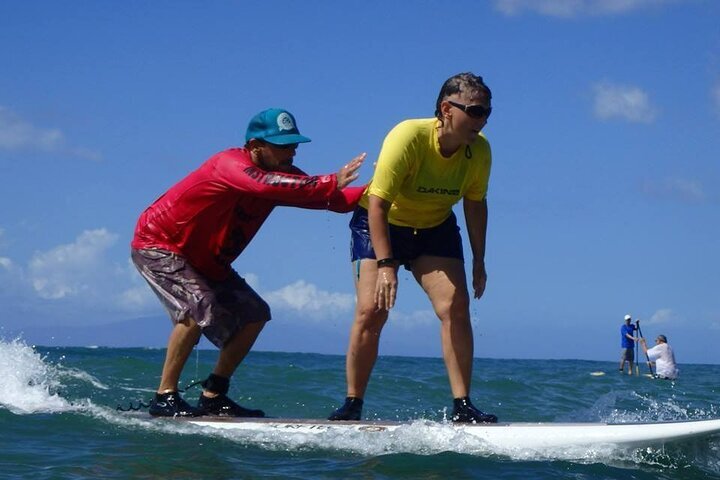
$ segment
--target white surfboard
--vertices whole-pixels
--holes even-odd
[[[720,433],[720,419],[670,422],[613,424],[603,423],[509,423],[487,424],[452,424],[427,421],[406,422],[380,421],[334,421],[307,419],[237,418],[206,416],[182,420],[198,426],[229,430],[265,432],[290,432],[306,434],[316,434],[326,432],[362,432],[373,433],[392,432],[399,433],[403,429],[420,422],[424,427],[437,430],[450,428],[485,441],[489,445],[500,448],[541,449],[565,447],[612,445],[634,447],[652,446],[682,440],[707,436]]]

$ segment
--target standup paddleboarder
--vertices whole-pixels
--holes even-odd
[[[409,270],[427,294],[441,323],[441,342],[454,402],[452,420],[456,422],[497,422],[497,417],[477,409],[470,400],[474,340],[469,309],[470,302],[464,266],[462,240],[452,207],[462,199],[472,254],[472,283],[475,299],[483,295],[487,278],[484,261],[488,212],[486,197],[491,164],[490,144],[481,132],[491,113],[491,92],[481,77],[470,73],[461,73],[450,78],[444,83],[437,99],[434,118],[405,120],[393,128],[384,141],[373,178],[351,220],[351,256],[355,273],[357,303],[346,359],[347,396],[344,404],[329,416],[329,420],[357,420],[361,418],[363,399],[378,352],[380,334],[396,299],[399,265]]]
[[[624,373],[625,362],[629,363],[629,375],[633,374],[635,355],[634,351],[635,349],[635,342],[639,339],[633,334],[637,330],[637,326],[633,324],[631,315],[627,314],[624,318],[625,322],[621,327],[621,356],[619,370]]]
[[[230,378],[251,348],[265,324],[271,317],[269,305],[232,269],[231,263],[243,252],[276,205],[349,212],[356,206],[364,187],[345,188],[357,177],[365,155],[358,155],[334,174],[309,176],[292,164],[299,144],[311,141],[299,132],[294,117],[286,110],[274,108],[258,113],[247,126],[245,147],[225,150],[213,156],[155,201],[139,218],[132,243],[132,260],[167,310],[174,325],[169,341],[160,384],[149,408],[150,414],[156,416],[196,416],[204,414],[250,417],[263,417],[264,411],[240,406],[227,396]],[[204,389],[195,408],[188,404],[178,393],[179,376],[201,333],[220,349],[219,357],[212,374],[202,383]]]

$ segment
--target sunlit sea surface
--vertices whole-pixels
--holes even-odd
[[[98,348],[48,348],[8,339],[0,341],[0,478],[46,479],[246,479],[259,478],[304,479],[314,478],[411,479],[705,479],[720,478],[720,436],[646,449],[563,449],[495,451],[483,441],[427,427],[427,421],[442,422],[448,417],[451,401],[444,367],[440,358],[380,357],[366,399],[366,419],[419,420],[400,435],[384,432],[302,434],[283,432],[224,432],[117,411],[115,406],[147,401],[156,387],[165,350]],[[480,408],[497,414],[503,422],[638,422],[720,418],[720,365],[681,365],[681,378],[675,382],[619,374],[616,362],[475,359],[472,397]],[[265,410],[271,417],[324,418],[344,399],[344,357],[308,354],[251,352],[231,383],[231,395],[244,405]],[[200,349],[193,354],[184,372],[183,385],[208,376],[218,352]],[[194,387],[184,395],[194,403],[200,390]]]

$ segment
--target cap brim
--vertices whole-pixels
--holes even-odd
[[[311,139],[302,135],[298,134],[289,134],[285,135],[280,135],[271,137],[267,137],[263,138],[263,141],[276,145],[284,145],[311,142]]]

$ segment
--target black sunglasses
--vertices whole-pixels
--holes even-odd
[[[299,144],[298,143],[284,144],[276,144],[269,142],[260,140],[264,143],[278,149],[295,149],[297,148]]]
[[[489,117],[492,111],[492,107],[486,107],[482,105],[466,105],[462,104],[452,101],[448,100],[448,103],[453,106],[462,110],[472,118],[485,118]]]

